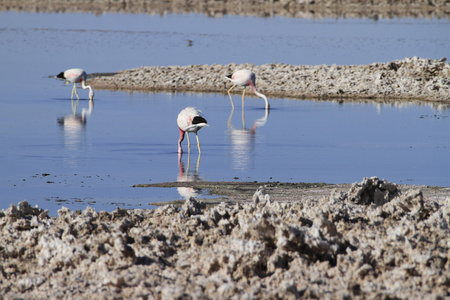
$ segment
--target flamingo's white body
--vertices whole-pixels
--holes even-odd
[[[187,133],[188,145],[188,149],[190,150],[189,132],[195,132],[196,136],[199,153],[201,153],[200,143],[197,132],[203,127],[208,126],[206,119],[202,116],[201,111],[193,107],[187,107],[180,112],[177,119],[177,123],[180,131],[180,137],[178,143],[178,153],[183,153],[181,143],[184,139],[185,133]]]
[[[89,98],[92,102],[94,95],[93,89],[89,86],[86,86],[85,83],[87,78],[87,74],[86,73],[83,69],[77,68],[72,68],[74,69],[69,69],[65,71],[58,74],[56,78],[61,78],[71,83],[73,83],[73,87],[71,95],[71,99],[73,99],[74,92],[79,100],[79,96],[77,92],[77,88],[76,84],[81,82],[81,87],[84,89],[89,89]]]
[[[228,76],[226,78],[235,84],[228,90],[228,92],[231,102],[233,108],[234,106],[230,92],[236,85],[244,87],[242,95],[242,105],[244,105],[245,93],[245,88],[246,86],[250,86],[254,93],[259,97],[263,98],[265,101],[265,109],[269,109],[270,106],[267,98],[264,94],[260,93],[256,90],[256,83],[255,85],[256,77],[253,71],[247,70],[239,70]]]

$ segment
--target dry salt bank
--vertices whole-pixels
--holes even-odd
[[[230,83],[223,78],[228,74],[240,69],[251,69],[257,76],[257,82],[258,89],[268,96],[273,97],[339,99],[381,99],[385,98],[394,99],[450,102],[450,65],[445,58],[437,60],[414,57],[385,63],[375,63],[367,65],[321,65],[315,66],[282,64],[278,63],[260,65],[244,64],[211,65],[167,66],[142,67],[109,74],[93,74],[90,84],[98,89],[187,92],[210,92],[225,93],[230,87]],[[236,88],[235,93],[241,93]]]
[[[25,201],[0,212],[0,288],[3,299],[81,298],[86,299],[125,298],[142,299],[292,299],[296,298],[415,299],[442,299],[450,297],[450,188],[402,186],[373,177],[346,187],[338,186],[327,194],[318,192],[312,197],[301,197],[297,188],[285,189],[286,201],[272,201],[271,192],[279,192],[283,185],[261,186],[245,201],[208,206],[194,199],[188,200],[179,208],[173,205],[166,205],[154,210],[118,210],[111,212],[98,212],[90,208],[72,212],[65,208],[59,209],[57,217],[48,217],[48,211],[32,207]]]

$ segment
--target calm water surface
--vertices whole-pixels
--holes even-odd
[[[94,105],[89,104],[86,91],[80,90],[81,101],[70,103],[70,87],[50,76],[70,67],[83,67],[89,72],[106,72],[147,65],[175,65],[247,62],[258,64],[277,62],[296,64],[354,64],[393,60],[411,56],[438,58],[445,56],[450,48],[449,25],[448,20],[304,20],[277,18],[266,19],[238,17],[211,18],[195,15],[152,16],[111,14],[98,16],[87,14],[58,14],[0,13],[0,63],[2,67],[0,109],[0,159],[2,171],[0,177],[0,209],[26,199],[33,205],[51,209],[52,215],[63,205],[73,209],[85,208],[88,204],[100,210],[113,210],[116,206],[148,208],[152,202],[181,199],[191,191],[172,189],[147,189],[131,188],[132,184],[182,180],[300,181],[338,183],[359,181],[368,176],[377,176],[399,183],[449,186],[450,180],[450,140],[448,107],[426,105],[345,103],[270,99],[272,110],[267,115],[260,99],[248,98],[243,121],[239,97],[235,95],[236,110],[232,112],[227,94],[213,94],[134,93],[97,91]],[[202,110],[210,125],[198,132],[203,146],[201,158],[195,146],[178,161],[176,115],[189,104]]]

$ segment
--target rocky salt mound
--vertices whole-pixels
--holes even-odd
[[[250,69],[256,73],[258,90],[271,97],[313,98],[334,99],[357,99],[378,98],[442,101],[446,102],[450,101],[450,65],[445,59],[435,60],[414,57],[385,63],[375,63],[367,65],[322,65],[316,66],[292,65],[277,63],[261,65],[244,64],[169,66],[142,67],[111,74],[94,74],[94,78],[90,79],[91,84],[95,89],[141,90],[146,91],[211,92],[225,93],[231,86],[224,76],[240,69]],[[234,93],[242,93],[239,88]]]
[[[312,298],[439,298],[450,297],[450,199],[426,200],[420,190],[411,190],[403,194],[397,185],[374,177],[355,184],[346,192],[334,192],[328,197],[305,201],[300,198],[293,202],[272,202],[262,189],[256,192],[252,202],[233,205],[222,204],[210,207],[193,199],[186,201],[181,210],[169,204],[154,210],[117,210],[111,213],[97,212],[90,208],[83,211],[72,212],[65,208],[59,210],[57,217],[49,217],[46,211],[30,207],[25,201],[0,213],[1,244],[0,249],[0,289],[4,298],[129,298],[164,299],[181,298],[234,299]]]

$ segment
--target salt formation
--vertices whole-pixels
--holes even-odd
[[[428,201],[419,190],[400,191],[395,184],[373,177],[355,184],[346,192],[306,201],[300,198],[290,202],[272,201],[263,188],[258,190],[251,201],[232,205],[224,203],[210,207],[194,199],[187,200],[181,209],[169,204],[154,210],[117,210],[110,213],[96,211],[90,208],[74,212],[62,207],[57,217],[49,217],[47,211],[31,207],[25,201],[0,212],[0,289],[4,298],[130,298],[168,299],[177,298],[254,298],[263,299],[304,297],[309,298],[437,298],[450,296],[450,198]]]
[[[383,63],[374,63],[367,65],[292,65],[277,63],[258,65],[247,64],[168,66],[142,67],[118,72],[118,73],[100,76],[92,79],[91,84],[99,89],[143,90],[150,91],[181,91],[226,93],[230,84],[224,80],[224,76],[238,69],[249,69],[257,74],[257,87],[269,97],[279,97],[333,99],[347,100],[356,99],[396,99],[446,101],[450,101],[450,65],[445,58],[436,60],[414,57]]]

